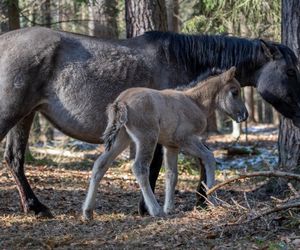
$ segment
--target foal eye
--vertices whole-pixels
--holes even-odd
[[[293,69],[288,69],[286,73],[287,73],[288,76],[293,77],[296,75],[296,71]]]
[[[238,91],[239,90],[235,89],[231,91],[232,95],[235,97],[239,96],[238,95]]]

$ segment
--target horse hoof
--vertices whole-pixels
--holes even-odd
[[[46,209],[40,211],[36,213],[36,217],[39,218],[45,218],[50,219],[55,217],[53,215],[48,208],[44,208]]]
[[[91,221],[93,218],[93,210],[84,210],[83,213],[82,217],[84,221]]]
[[[197,201],[196,202],[195,206],[200,208],[202,209],[206,209],[208,205],[205,198],[203,197],[198,197]]]
[[[147,209],[143,200],[139,202],[138,207],[138,213],[140,216],[144,216],[148,215],[148,213]]]

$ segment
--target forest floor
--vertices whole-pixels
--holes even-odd
[[[30,147],[36,160],[26,165],[26,174],[30,183],[39,199],[50,208],[55,217],[51,219],[41,219],[31,215],[25,215],[20,211],[18,194],[11,175],[3,163],[0,169],[0,249],[142,249],[296,249],[300,249],[300,211],[295,209],[271,214],[245,224],[246,220],[273,206],[290,195],[288,193],[276,198],[269,195],[262,191],[263,179],[238,182],[218,191],[218,197],[223,201],[222,205],[203,210],[194,207],[196,199],[195,191],[199,178],[198,171],[194,169],[190,160],[180,156],[180,174],[176,194],[176,210],[174,214],[164,218],[140,217],[137,213],[137,205],[139,198],[139,189],[130,169],[130,161],[124,159],[124,155],[117,160],[102,180],[97,198],[97,205],[93,222],[84,222],[81,218],[81,206],[85,196],[93,160],[103,148],[64,139],[54,147]],[[277,153],[276,148],[277,130],[269,126],[258,126],[250,129],[247,143],[243,134],[238,141],[227,135],[214,135],[209,138],[208,145],[213,150],[218,161],[217,180],[221,181],[242,171],[266,170],[276,165]],[[236,155],[233,150],[230,154],[230,148],[234,148],[238,145],[252,149],[251,155]],[[158,180],[157,197],[161,203],[163,199],[164,170]]]

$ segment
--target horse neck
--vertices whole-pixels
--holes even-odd
[[[188,80],[188,82],[195,80],[197,76],[212,68],[227,69],[233,66],[237,66],[237,73],[236,77],[242,87],[247,86],[256,86],[257,75],[262,66],[268,61],[265,56],[261,51],[259,42],[255,40],[250,40],[242,38],[218,36],[213,36],[203,35],[199,36],[179,35],[173,35],[173,40],[169,43],[168,51],[164,52],[167,56],[167,60],[171,66],[178,71],[178,68],[183,69],[185,77],[185,79],[182,78],[182,71],[176,75],[176,71],[172,72],[171,78],[183,80]],[[180,42],[186,46],[178,46]],[[179,81],[178,84],[174,83],[175,86],[181,85]],[[223,49],[224,46],[227,49]]]
[[[183,93],[190,98],[208,115],[209,115],[215,110],[216,106],[216,96],[220,89],[220,84],[221,82],[219,77],[214,77],[214,78],[206,80],[205,82],[201,82],[196,85],[195,87],[188,89],[185,91]]]

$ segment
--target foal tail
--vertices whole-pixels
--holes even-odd
[[[125,103],[117,101],[109,105],[107,109],[108,120],[108,124],[103,135],[103,138],[106,152],[107,151],[109,151],[114,143],[118,134],[120,130],[124,125],[127,121],[127,108]]]

